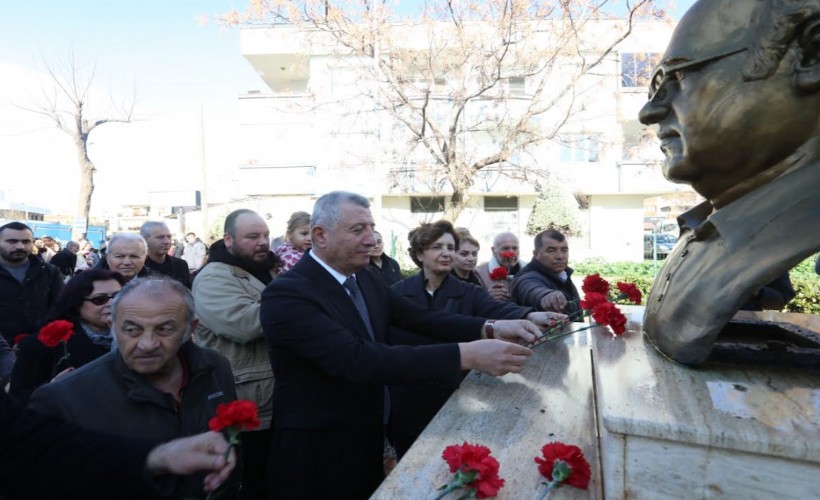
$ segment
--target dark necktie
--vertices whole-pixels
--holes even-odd
[[[343,285],[348,291],[353,302],[360,316],[366,327],[371,340],[376,341],[370,320],[368,311],[360,289],[354,276],[350,276],[345,281]],[[391,411],[391,405],[390,394],[386,385],[382,388],[384,393],[383,422],[386,426],[388,422]]]
[[[348,291],[353,302],[361,318],[365,325],[371,340],[375,340],[374,334],[370,320],[368,311],[362,295],[361,290],[358,285],[354,276],[350,276],[345,281],[343,285]]]

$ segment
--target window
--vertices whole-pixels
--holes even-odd
[[[496,197],[484,196],[484,211],[489,212],[518,211],[518,202],[519,200],[517,196],[507,197],[502,197],[494,196]]]
[[[410,209],[411,213],[431,213],[444,212],[445,208],[445,200],[444,196],[414,196],[410,198]]]
[[[643,89],[648,86],[651,77],[655,67],[659,62],[661,57],[661,53],[621,53],[621,88]]]
[[[516,95],[520,96],[525,94],[525,77],[511,77],[507,79],[508,81],[508,87],[510,95]]]
[[[574,162],[599,162],[600,137],[596,135],[568,134],[560,135],[558,139],[560,146],[560,160],[565,163]]]

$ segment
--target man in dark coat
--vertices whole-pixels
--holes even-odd
[[[0,459],[0,498],[7,494],[20,498],[103,499],[151,499],[162,493],[172,493],[175,479],[165,474],[188,474],[199,471],[210,471],[203,484],[208,491],[214,490],[229,477],[235,463],[234,456],[225,461],[224,455],[229,445],[221,434],[211,432],[177,440],[158,446],[156,441],[129,439],[93,433],[55,419],[25,411],[14,399],[0,389]]]
[[[65,247],[52,257],[49,263],[59,269],[64,278],[72,277],[75,273],[77,261],[77,254],[80,248],[78,243],[74,241],[69,241],[65,246]]]
[[[568,244],[564,235],[556,230],[548,230],[535,235],[534,244],[533,258],[514,279],[512,286],[512,300],[520,305],[535,308],[541,311],[549,311],[563,313],[569,315],[571,319],[580,319],[576,317],[580,309],[580,297],[575,285],[571,282],[572,269],[568,267],[569,253]]]
[[[207,431],[209,421],[216,413],[216,406],[236,399],[233,377],[228,361],[217,352],[199,347],[189,340],[196,324],[191,293],[179,283],[166,277],[150,277],[130,282],[117,296],[112,306],[112,324],[118,349],[76,370],[57,381],[42,386],[32,394],[28,407],[34,411],[55,416],[88,430],[109,434],[162,441]],[[180,490],[182,496],[202,496],[202,478],[187,478]]]
[[[0,333],[12,346],[14,337],[23,333],[30,334],[39,330],[49,309],[54,303],[63,285],[63,279],[58,269],[32,255],[33,241],[33,232],[27,225],[17,222],[13,222],[0,226]]]
[[[178,281],[189,289],[191,288],[191,281],[188,263],[181,258],[168,254],[174,243],[170,230],[165,222],[149,221],[143,224],[140,229],[140,234],[145,240],[147,247],[145,266],[153,271],[166,275]]]
[[[315,204],[311,221],[312,248],[295,267],[271,283],[262,295],[261,320],[269,345],[276,382],[273,393],[274,435],[270,466],[271,493],[279,498],[298,499],[330,498],[367,499],[383,480],[383,457],[386,384],[437,380],[458,381],[461,369],[476,369],[495,375],[521,371],[531,351],[515,343],[496,340],[477,340],[486,335],[529,343],[541,332],[528,320],[491,321],[427,310],[390,291],[383,279],[366,269],[374,243],[374,224],[367,198],[351,193],[335,192],[324,195]],[[391,324],[415,332],[427,332],[451,343],[426,346],[387,346],[384,341]]]

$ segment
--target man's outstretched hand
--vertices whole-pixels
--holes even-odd
[[[226,460],[224,455],[228,448],[228,443],[221,434],[214,432],[208,432],[193,436],[177,439],[155,447],[149,454],[146,460],[146,469],[150,474],[157,475],[169,473],[171,474],[184,475],[202,471],[211,471],[204,479],[204,491],[214,491],[229,477],[235,466],[237,460],[233,449]]]
[[[459,343],[461,358],[461,370],[472,369],[495,376],[500,376],[509,373],[517,373],[521,372],[528,359],[532,354],[531,350],[515,343],[498,340],[487,339],[464,343]]]

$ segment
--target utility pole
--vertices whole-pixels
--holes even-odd
[[[200,104],[200,129],[201,133],[200,156],[201,183],[200,198],[200,207],[202,218],[202,235],[204,239],[209,230],[208,207],[208,193],[207,169],[205,141],[204,111],[202,102]]]

